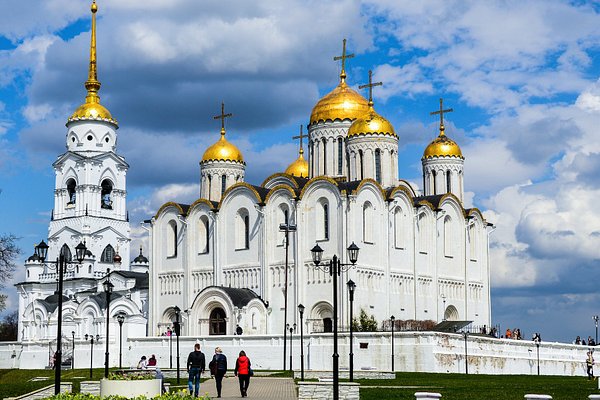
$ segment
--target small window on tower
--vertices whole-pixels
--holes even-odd
[[[92,141],[93,140],[93,136],[92,135],[88,135],[87,138],[88,141]]]
[[[67,181],[67,185],[68,199],[67,206],[71,206],[75,204],[76,202],[76,181],[72,178]]]
[[[101,208],[106,209],[112,209],[112,201],[111,196],[113,188],[113,185],[111,181],[107,179],[106,179],[102,181],[101,186]]]
[[[110,143],[108,142],[110,141],[108,137],[106,138],[105,139],[106,143]]]

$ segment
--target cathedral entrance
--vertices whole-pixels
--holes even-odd
[[[212,310],[210,314],[209,321],[210,330],[209,331],[209,335],[226,335],[226,322],[225,317],[226,315],[223,309],[218,307]]]

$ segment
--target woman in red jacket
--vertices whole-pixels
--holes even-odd
[[[236,361],[234,373],[238,376],[240,388],[241,396],[246,397],[249,384],[250,378],[253,374],[250,361],[246,355],[244,351],[240,351],[239,356]]]

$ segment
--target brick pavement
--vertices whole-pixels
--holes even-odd
[[[297,395],[296,386],[292,378],[251,377],[247,399],[276,400],[297,400]],[[238,378],[232,375],[223,379],[222,399],[241,399]],[[216,398],[216,388],[214,379],[209,379],[201,384],[200,390],[200,394],[208,393],[211,398]]]

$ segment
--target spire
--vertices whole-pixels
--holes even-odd
[[[91,7],[92,17],[90,52],[88,79],[85,83],[85,87],[87,91],[86,99],[86,103],[99,103],[100,101],[98,94],[101,84],[97,79],[97,68],[96,45],[96,13],[98,9],[95,0],[93,0]]]
[[[345,63],[346,59],[355,57],[354,56],[354,54],[346,54],[346,40],[344,37],[343,42],[343,48],[342,55],[340,56],[336,56],[334,57],[334,61],[342,60],[341,66],[340,79],[340,83],[345,83],[346,75],[347,77],[345,70]]]

